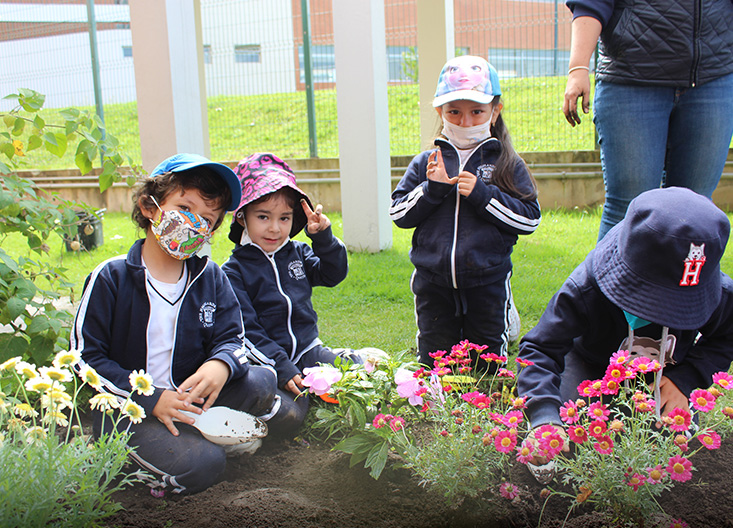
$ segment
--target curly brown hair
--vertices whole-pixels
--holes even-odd
[[[159,204],[164,202],[172,193],[194,189],[198,191],[206,203],[222,211],[212,231],[216,230],[221,224],[226,214],[226,206],[232,201],[231,189],[218,174],[204,167],[199,167],[194,170],[189,170],[181,172],[167,172],[152,178],[148,177],[140,180],[136,184],[132,192],[133,208],[130,218],[142,229],[146,229],[150,223],[149,219],[144,216],[141,207],[150,208],[156,207],[153,197]]]

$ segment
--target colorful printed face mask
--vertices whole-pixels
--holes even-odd
[[[151,229],[161,248],[172,257],[179,260],[185,260],[195,255],[211,237],[211,228],[207,220],[192,212],[176,210],[163,211],[155,199],[151,195],[151,198],[160,211],[160,219],[151,221]]]

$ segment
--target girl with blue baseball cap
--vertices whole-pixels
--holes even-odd
[[[465,339],[489,347],[487,351],[506,356],[509,341],[518,334],[510,335],[510,324],[513,314],[518,328],[518,315],[513,307],[510,280],[512,272],[511,253],[519,235],[531,234],[539,225],[541,216],[535,182],[526,165],[514,149],[502,115],[501,91],[497,72],[484,58],[469,55],[452,58],[441,70],[433,104],[442,122],[441,134],[434,141],[435,147],[416,156],[392,194],[391,219],[401,228],[415,228],[410,258],[416,268],[410,281],[415,300],[418,330],[417,341],[420,362],[432,365],[431,354],[439,350],[450,350],[451,346]],[[479,359],[480,368],[487,365]]]

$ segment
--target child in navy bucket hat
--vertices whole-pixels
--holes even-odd
[[[711,386],[713,373],[728,370],[733,359],[733,282],[719,267],[731,231],[728,218],[710,199],[685,188],[672,187],[647,191],[632,201],[624,220],[612,228],[552,298],[538,323],[521,341],[519,357],[534,363],[524,369],[518,379],[519,394],[528,398],[527,414],[533,428],[546,424],[561,425],[559,410],[561,403],[578,397],[577,385],[584,380],[602,378],[611,357],[617,350],[628,350],[632,355],[652,349],[662,366],[655,389],[657,409],[664,416],[676,407],[689,410],[688,398],[693,389]]]
[[[318,336],[317,317],[311,299],[313,286],[334,287],[346,278],[348,267],[346,246],[332,233],[330,221],[319,204],[313,209],[310,199],[297,185],[293,171],[283,160],[270,153],[255,153],[242,160],[235,169],[242,187],[242,198],[230,228],[229,238],[237,244],[223,268],[229,279],[240,303],[247,338],[254,346],[252,361],[271,367],[277,378],[280,409],[268,422],[271,433],[294,434],[305,418],[309,406],[302,382],[303,369],[323,363],[333,364],[338,355],[361,364],[362,358],[348,349],[331,349],[323,345]],[[303,229],[313,247],[304,242],[292,240]]]
[[[146,416],[139,424],[123,419],[116,427],[130,432],[131,458],[146,471],[148,485],[158,491],[185,494],[200,492],[215,483],[225,469],[228,455],[255,451],[261,442],[261,437],[233,446],[216,445],[193,427],[194,419],[182,411],[203,414],[212,406],[225,407],[259,416],[270,414],[276,401],[276,386],[269,371],[248,361],[239,305],[225,274],[217,264],[198,253],[224,220],[227,212],[239,206],[241,194],[238,178],[230,168],[199,155],[183,153],[167,158],[134,187],[132,218],[144,236],[133,244],[127,254],[111,258],[98,265],[86,280],[69,341],[71,349],[80,352],[81,362],[75,367],[80,374],[85,366],[94,368],[102,380],[102,391],[123,400],[128,396],[143,409]],[[132,387],[132,373],[144,371],[152,380],[150,394],[134,394]],[[102,411],[94,411],[93,433],[97,437],[113,428],[113,420],[104,420]]]
[[[413,159],[391,196],[390,218],[399,228],[414,229],[410,258],[415,268],[410,283],[415,300],[418,358],[421,363],[432,366],[435,354],[465,340],[488,347],[487,352],[506,357],[509,343],[518,339],[520,328],[519,315],[514,304],[510,281],[512,274],[511,254],[519,236],[532,234],[540,224],[541,216],[535,181],[526,165],[513,148],[510,136],[502,116],[501,88],[496,70],[483,57],[464,55],[448,60],[440,74],[433,103],[443,126],[432,148],[421,153]],[[473,356],[474,366],[482,369],[489,368],[484,360]]]

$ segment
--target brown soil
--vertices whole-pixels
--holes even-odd
[[[488,512],[485,500],[468,500],[458,504],[448,504],[440,494],[424,489],[406,469],[387,469],[376,482],[362,467],[349,468],[348,455],[330,450],[328,445],[291,441],[266,443],[255,455],[230,459],[226,473],[219,483],[202,493],[187,497],[168,495],[155,499],[142,484],[117,493],[115,498],[126,509],[104,523],[109,527],[206,527],[319,528],[416,527],[489,527],[494,528],[536,526],[547,528],[561,528],[570,502],[553,496],[542,509],[541,488],[522,465],[515,466],[512,481],[520,487],[521,497],[512,503],[498,497],[493,501],[503,501],[500,514]],[[729,440],[717,451],[700,453],[693,459],[696,469],[692,481],[680,483],[659,502],[667,513],[686,522],[691,527],[733,527],[733,444]],[[614,526],[605,517],[586,508],[574,511],[563,526],[570,528],[597,528]]]

